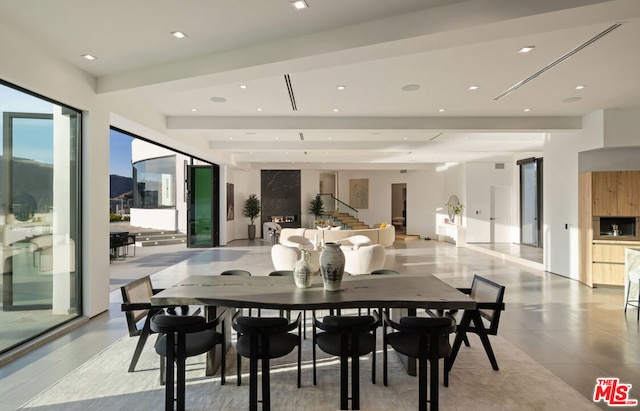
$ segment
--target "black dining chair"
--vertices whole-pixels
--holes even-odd
[[[430,410],[437,411],[439,404],[438,386],[439,382],[439,367],[438,362],[439,358],[445,358],[444,385],[448,387],[448,358],[451,352],[451,346],[449,342],[449,335],[455,331],[455,321],[450,317],[402,317],[398,323],[390,320],[386,313],[383,313],[383,385],[388,386],[387,365],[387,345],[391,345],[395,351],[418,360],[419,393],[418,398],[418,410],[427,410],[427,403],[430,403]],[[427,362],[430,363],[431,370],[430,399],[427,398]],[[387,333],[388,326],[395,330],[395,332]]]
[[[151,297],[163,290],[153,288],[150,276],[146,276],[126,284],[121,287],[122,300],[121,309],[125,314],[130,338],[138,335],[138,341],[127,372],[134,372],[136,366],[149,335],[153,333],[151,329],[151,318],[158,313],[164,313],[175,315],[177,306],[168,305],[166,306],[157,306],[151,304]],[[180,312],[185,315],[189,313],[190,306],[180,306]],[[161,365],[161,383],[164,383],[164,369]],[[201,311],[197,309],[194,314],[196,315]]]
[[[186,358],[206,353],[219,344],[222,344],[221,369],[221,385],[225,384],[225,362],[226,344],[224,319],[227,313],[223,312],[215,319],[208,322],[202,316],[171,316],[159,314],[152,317],[150,329],[162,335],[155,344],[155,351],[166,361],[165,410],[174,410],[174,401],[178,411],[183,411],[185,407]],[[174,362],[175,364],[176,379],[175,396],[174,394]],[[222,332],[214,331],[216,327],[221,324]]]
[[[250,383],[249,406],[250,411],[257,411],[258,397],[258,361],[261,360],[262,380],[262,400],[263,410],[270,410],[270,373],[269,360],[282,357],[292,352],[294,348],[298,346],[297,361],[298,365],[297,372],[297,387],[301,388],[301,359],[300,314],[293,323],[282,317],[249,317],[235,315],[231,326],[238,332],[236,347],[238,357],[237,382],[241,386],[241,357],[249,358],[250,364]],[[298,327],[298,334],[290,333]]]
[[[498,371],[499,369],[488,335],[497,335],[501,313],[505,308],[504,299],[505,287],[497,283],[476,274],[473,278],[472,283],[470,288],[457,288],[462,292],[469,295],[472,299],[476,301],[476,310],[464,310],[456,332],[456,338],[453,345],[451,359],[448,367],[451,368],[463,341],[467,347],[470,346],[466,333],[474,333],[479,336],[493,369]],[[450,315],[455,315],[455,313],[450,313]]]
[[[359,365],[359,357],[367,354],[372,353],[372,383],[375,383],[375,363],[376,335],[375,331],[379,324],[378,314],[375,310],[370,316],[336,316],[332,315],[326,316],[320,321],[313,315],[314,326],[313,331],[313,384],[317,385],[316,372],[316,344],[323,352],[340,357],[340,410],[348,409],[349,392],[348,371],[348,362],[350,357],[352,366],[351,375],[351,402],[353,411],[360,409],[360,393],[359,380],[360,376]],[[316,328],[323,331],[317,333]]]
[[[288,277],[292,277],[292,284],[296,284],[293,279],[293,275],[294,275],[292,270],[276,270],[269,273],[268,275],[271,276]],[[301,309],[302,315],[302,333],[303,339],[306,339],[306,311]],[[291,314],[290,310],[286,310],[286,313],[282,310],[280,310],[280,316],[284,316],[286,314],[286,318],[290,319]]]

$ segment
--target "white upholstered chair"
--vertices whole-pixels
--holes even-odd
[[[386,255],[385,248],[379,244],[375,244],[369,245],[360,246],[356,249],[342,249],[345,256],[345,272],[354,275],[368,274],[375,270],[380,269],[384,266]]]
[[[273,266],[276,271],[285,270],[293,270],[294,263],[299,260],[301,256],[300,251],[300,247],[292,247],[281,244],[276,244],[272,246],[271,254]],[[319,259],[320,255],[319,251],[313,250],[307,247],[304,248],[310,252],[310,261],[314,272],[318,271],[320,266]]]

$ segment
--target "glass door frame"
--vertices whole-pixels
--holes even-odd
[[[220,187],[219,166],[214,164],[196,165],[191,164],[186,166],[185,175],[187,206],[187,248],[207,248],[219,246],[220,223]],[[211,213],[210,218],[211,228],[210,232],[211,236],[206,243],[195,244],[194,232],[195,228],[194,215],[195,211],[193,202],[196,194],[196,187],[194,179],[194,172],[199,169],[209,169],[211,172],[211,190],[210,195]]]
[[[520,244],[531,246],[538,248],[543,248],[543,237],[542,233],[543,211],[543,158],[531,158],[518,160],[517,165],[519,166],[520,192],[519,198],[520,206]],[[524,214],[526,192],[524,167],[533,163],[535,166],[535,190],[533,193],[535,196],[534,213],[535,224],[534,228],[536,232],[534,235],[535,239],[535,243],[525,241],[523,234],[524,232],[524,225],[529,222],[525,220]]]

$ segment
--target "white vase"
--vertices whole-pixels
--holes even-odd
[[[330,291],[340,291],[341,283],[343,277],[345,264],[345,258],[344,254],[340,248],[339,244],[330,242],[325,244],[320,256],[320,268],[325,290]]]
[[[312,266],[310,262],[310,253],[306,250],[302,249],[301,252],[301,256],[300,260],[296,261],[293,267],[293,274],[295,283],[298,288],[307,288],[311,287],[313,280],[313,275]]]

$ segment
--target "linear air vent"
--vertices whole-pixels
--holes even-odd
[[[302,132],[299,132],[299,136],[301,141],[304,141],[304,136]]]
[[[443,134],[445,133],[441,132],[439,133],[433,137],[429,139],[429,141],[433,141],[434,140]]]
[[[616,23],[579,46],[570,51],[551,63],[525,79],[520,81],[493,98],[495,102],[505,97],[529,82],[535,79],[544,73],[558,65],[586,47],[608,34],[622,25],[622,23]]]
[[[284,77],[292,107],[293,111],[297,111],[297,107],[295,97],[292,86],[291,79],[289,74],[285,74]]]

